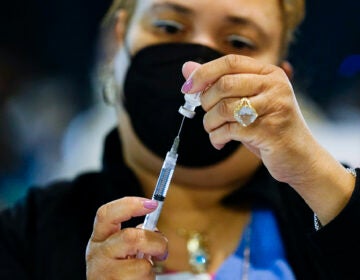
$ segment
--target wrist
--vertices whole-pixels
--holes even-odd
[[[323,225],[318,217],[316,213],[314,213],[314,227],[316,231],[317,231],[323,227]],[[356,179],[357,175],[355,169],[353,168],[346,168],[346,171],[350,174]]]
[[[321,162],[319,161],[313,167],[311,170],[312,174],[308,176],[304,176],[304,180],[299,184],[291,185],[302,197],[319,219],[323,225],[327,224],[329,222],[339,214],[349,201],[353,192],[355,185],[355,177],[342,165],[331,156],[323,158]]]

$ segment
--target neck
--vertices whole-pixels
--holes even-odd
[[[170,189],[167,195],[163,208],[160,220],[160,223],[165,224],[172,224],[175,217],[177,226],[182,226],[188,228],[193,226],[193,229],[200,231],[207,227],[209,223],[208,221],[217,217],[221,218],[224,213],[232,213],[236,211],[224,206],[222,203],[222,199],[239,187],[239,183],[232,185],[220,185],[217,187],[213,187],[208,188],[204,187],[194,187],[187,184],[180,184],[174,179],[170,185]],[[157,178],[152,173],[137,171],[136,173],[145,193],[146,197],[151,197],[153,193]]]
[[[226,171],[227,165],[222,166],[220,163],[217,167],[212,167],[193,169],[185,168],[180,166],[176,167],[173,178],[170,184],[170,189],[167,195],[164,210],[174,215],[179,212],[180,217],[184,213],[190,213],[192,214],[204,212],[207,216],[210,211],[218,212],[224,208],[222,201],[224,197],[248,182],[257,168],[257,161],[250,169],[246,171],[244,177],[233,181],[226,180]],[[132,169],[139,180],[146,197],[151,198],[158,178],[158,173],[138,165],[133,164]]]
[[[222,199],[239,187],[239,183],[235,184],[226,184],[208,187],[205,184],[201,186],[196,185],[196,186],[181,182],[177,178],[179,177],[176,169],[174,175],[172,182],[170,184],[170,189],[166,198],[166,202],[175,208],[170,210],[176,210],[180,207],[182,209],[191,209],[195,210],[202,209],[210,209],[219,206]],[[151,172],[147,172],[144,170],[134,170],[147,197],[151,197],[157,180],[157,175]]]

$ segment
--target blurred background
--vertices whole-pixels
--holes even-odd
[[[101,20],[110,4],[110,0],[63,0],[59,1],[19,0],[17,1],[2,1],[0,10],[0,208],[10,205],[25,194],[29,187],[35,185],[45,186],[49,181],[65,178],[70,178],[83,171],[97,169],[100,165],[103,136],[115,125],[115,116],[113,110],[105,105],[94,87],[95,64],[97,55],[98,29]],[[359,17],[360,1],[344,0],[340,2],[324,0],[307,2],[307,17],[297,34],[297,41],[291,48],[289,59],[295,68],[294,84],[301,107],[312,131],[322,144],[342,162],[355,166],[360,166],[360,22]]]

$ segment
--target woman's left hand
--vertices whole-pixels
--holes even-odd
[[[188,84],[192,84],[190,93],[204,91],[201,97],[202,106],[207,113],[204,118],[204,127],[209,134],[211,143],[215,148],[220,149],[231,140],[241,141],[246,147],[260,157],[275,179],[288,182],[297,178],[297,172],[302,178],[305,171],[319,159],[313,154],[318,148],[301,114],[290,82],[285,72],[279,67],[263,63],[248,57],[236,55],[227,55],[216,60],[200,65],[190,62],[185,64],[183,70],[185,76],[188,80]],[[246,128],[234,119],[234,110],[244,96],[248,98],[258,114],[257,119]]]
[[[322,203],[318,203],[319,197],[325,193],[329,194],[327,189],[330,181],[332,188],[335,178],[326,178],[327,173],[335,172],[336,175],[347,179],[348,187],[351,183],[350,179],[345,170],[313,137],[305,122],[300,110],[291,84],[288,77],[283,69],[274,65],[263,63],[249,57],[237,55],[227,55],[202,65],[194,62],[186,62],[183,67],[183,74],[187,80],[182,89],[183,93],[190,93],[203,92],[201,99],[202,106],[206,113],[204,117],[204,127],[209,134],[211,143],[215,148],[220,149],[230,140],[241,141],[247,148],[260,157],[264,164],[275,179],[292,185],[314,209],[322,211]],[[244,96],[249,99],[253,108],[257,111],[258,117],[253,123],[245,127],[234,119],[234,110]],[[347,199],[353,185],[345,190],[337,188],[334,194],[334,200],[339,191],[345,191]],[[339,208],[343,207],[344,202],[342,199],[341,203],[335,202],[330,207]],[[320,188],[316,190],[307,187],[315,185]]]

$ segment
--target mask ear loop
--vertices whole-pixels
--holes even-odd
[[[108,105],[113,106],[118,105],[120,101],[121,103],[120,90],[119,85],[115,75],[114,60],[117,58],[114,58],[112,62],[105,66],[103,71],[101,75],[103,76],[101,80],[102,80],[102,85],[101,91],[104,102]],[[123,45],[125,55],[127,58],[129,62],[132,58],[128,44],[125,42]]]
[[[120,90],[119,85],[116,78],[115,71],[115,65],[116,55],[112,60],[112,62],[105,66],[103,70],[101,75],[102,85],[101,92],[104,102],[108,105],[117,107],[121,101],[120,98]],[[123,48],[127,59],[131,62],[132,56],[126,39],[127,31],[126,29],[124,36],[124,42],[121,47]]]

